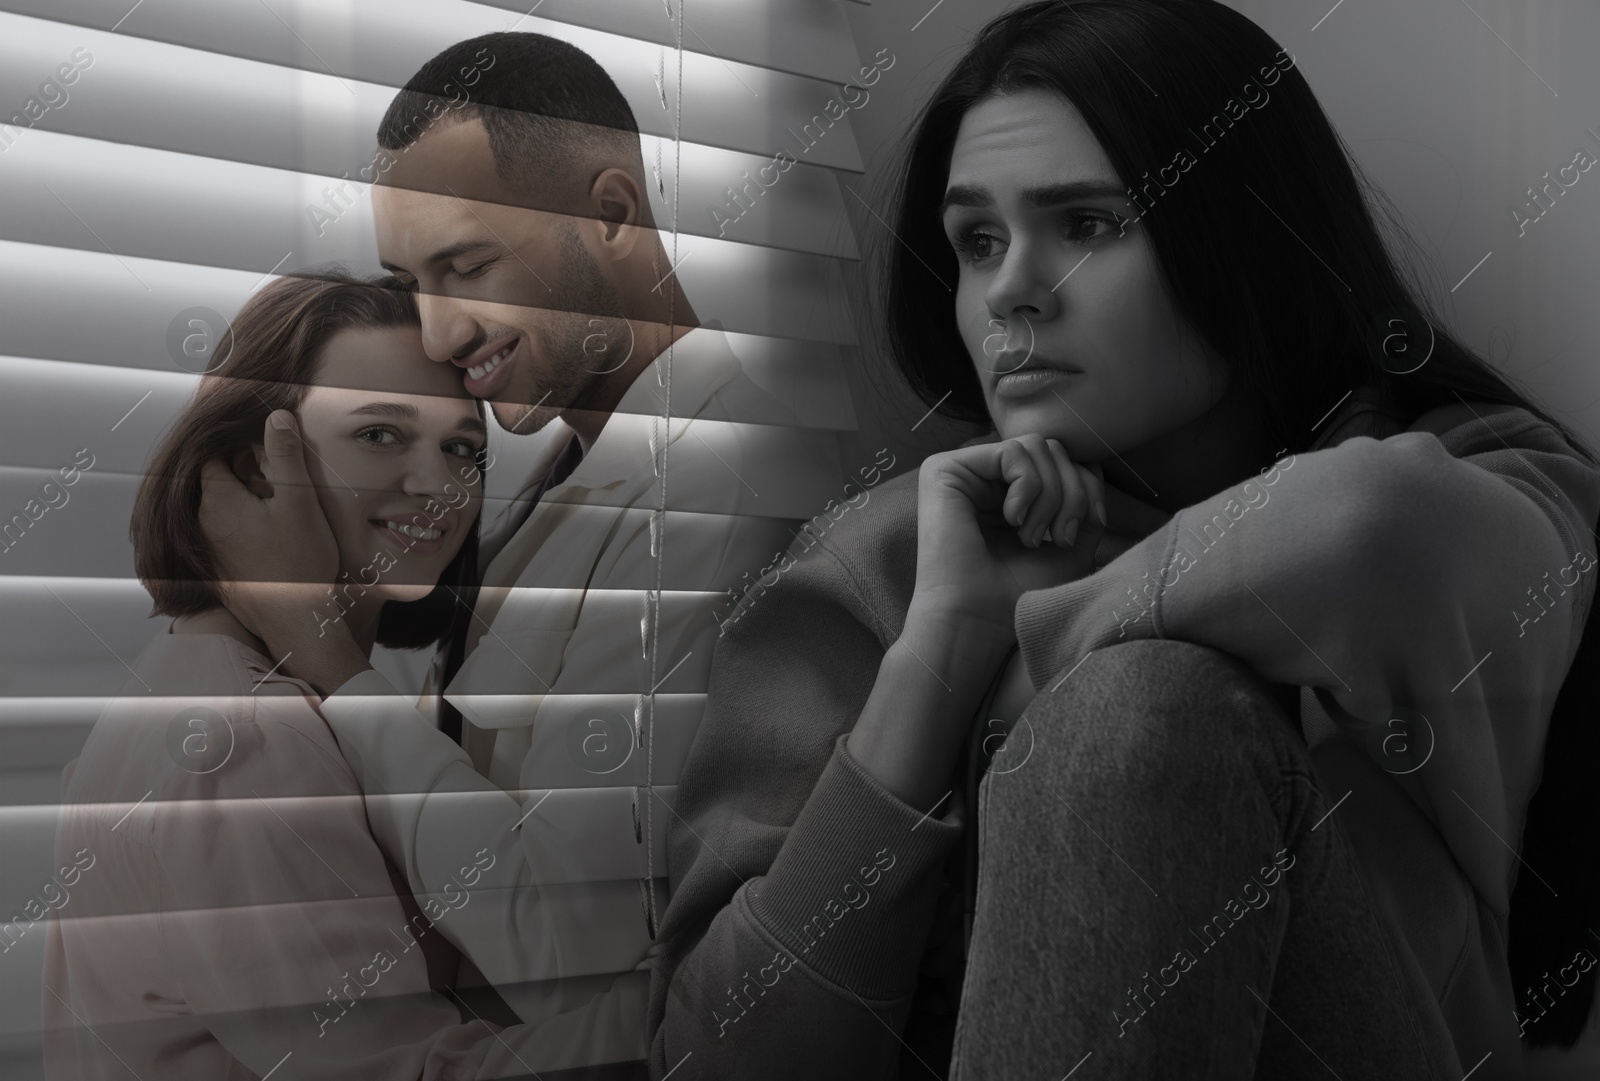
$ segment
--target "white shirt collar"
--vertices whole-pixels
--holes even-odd
[[[670,402],[672,419],[701,417],[716,392],[741,374],[742,368],[719,326],[707,325],[690,330],[640,372],[619,401],[597,439],[565,482],[547,491],[546,497],[559,501],[561,491],[569,486],[594,489],[653,474],[651,436],[653,421],[659,434],[666,426],[659,424],[668,407],[667,379],[670,370]],[[669,444],[683,435],[682,425],[675,425]]]

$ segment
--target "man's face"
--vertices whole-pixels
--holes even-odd
[[[475,119],[437,124],[406,151],[372,192],[380,261],[391,272],[415,285],[425,351],[432,360],[460,367],[466,392],[487,401],[502,427],[523,435],[537,430],[567,408],[581,405],[615,355],[616,315],[620,307],[615,290],[586,246],[587,219],[515,204],[576,207],[583,193],[575,178],[572,191],[513,192],[498,175],[484,125]]]

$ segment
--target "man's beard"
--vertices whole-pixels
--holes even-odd
[[[531,402],[496,401],[490,404],[498,422],[510,432],[521,435],[537,432],[568,408],[583,408],[585,398],[596,392],[605,374],[620,366],[614,358],[618,342],[631,343],[631,330],[622,315],[621,297],[614,285],[606,279],[574,229],[569,226],[563,233],[560,254],[563,269],[547,305],[547,320],[533,331],[539,356],[545,365]],[[609,344],[607,350],[596,356],[594,344],[598,338]]]

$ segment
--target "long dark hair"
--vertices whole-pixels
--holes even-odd
[[[1442,326],[1417,282],[1386,248],[1377,221],[1413,256],[1419,251],[1396,212],[1354,162],[1290,57],[1256,24],[1215,0],[1051,0],[1018,7],[989,23],[937,89],[912,129],[893,185],[892,236],[875,238],[887,349],[923,402],[958,420],[992,423],[955,318],[952,288],[959,268],[936,213],[946,187],[954,138],[965,112],[988,96],[1032,89],[1060,94],[1075,106],[1141,211],[1156,262],[1179,314],[1234,371],[1263,429],[1264,447],[1304,451],[1314,440],[1313,425],[1354,387],[1372,387],[1384,412],[1407,425],[1430,409],[1463,401],[1518,406],[1549,424],[1582,456],[1595,463],[1596,455],[1579,437]],[[1521,875],[1513,901],[1508,960],[1517,987],[1538,986],[1570,956],[1600,900],[1600,864],[1593,837],[1600,811],[1587,776],[1599,745],[1591,719],[1600,681],[1584,668],[1600,656],[1600,627],[1590,625],[1552,716],[1541,785],[1530,801],[1522,847],[1561,885],[1559,901]],[[1586,1021],[1600,971],[1592,971],[1523,1037],[1526,1042],[1571,1045]],[[1181,150],[1195,160],[1169,185],[1161,175]]]
[[[1381,409],[1406,424],[1432,408],[1461,401],[1518,405],[1551,424],[1580,454],[1595,461],[1594,451],[1432,318],[1419,286],[1390,255],[1374,218],[1375,207],[1398,242],[1416,250],[1397,215],[1354,163],[1298,69],[1270,36],[1244,16],[1213,0],[1052,0],[1024,5],[990,21],[933,94],[912,129],[893,186],[893,237],[877,237],[879,284],[890,356],[920,398],[954,419],[989,423],[986,404],[955,319],[952,289],[959,266],[937,219],[957,128],[971,106],[992,95],[1039,88],[1062,95],[1078,110],[1125,186],[1135,190],[1155,259],[1178,312],[1242,381],[1268,449],[1306,450],[1314,439],[1313,425],[1354,387],[1375,387]],[[1197,160],[1171,186],[1159,179],[1181,149]],[[1431,334],[1433,351],[1421,368],[1408,372],[1426,346]],[[1401,331],[1411,334],[1406,356],[1394,349]]]
[[[266,417],[277,409],[297,410],[313,378],[322,347],[341,329],[420,326],[414,297],[392,276],[365,281],[339,269],[299,272],[276,280],[249,297],[217,344],[213,365],[155,453],[137,494],[129,531],[135,547],[135,570],[154,600],[153,615],[184,616],[223,606],[215,560],[199,524],[202,466],[211,459],[229,461],[261,440]],[[412,602],[387,601],[381,610],[376,642],[392,648],[421,648],[445,639],[456,625],[469,619],[478,579],[478,524],[475,518],[466,540],[429,595]]]

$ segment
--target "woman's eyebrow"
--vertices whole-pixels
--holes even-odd
[[[1034,209],[1048,208],[1075,201],[1110,197],[1127,198],[1127,189],[1103,180],[1083,180],[1026,189],[1022,195],[1024,205]]]
[[[367,415],[389,417],[396,419],[415,420],[419,414],[418,410],[412,405],[394,402],[371,402],[350,410],[349,415],[354,416],[363,416]]]
[[[380,401],[367,403],[349,411],[349,416],[376,416],[415,421],[419,416],[419,412],[415,406],[405,403]],[[456,430],[482,434],[486,434],[487,428],[483,421],[475,417],[464,417],[456,424]]]
[[[948,188],[936,211],[936,216],[942,218],[948,209],[955,206],[980,207],[992,205],[994,199],[987,189],[968,185],[956,185]]]
[[[1090,179],[1026,188],[1022,193],[1022,204],[1031,209],[1043,209],[1081,200],[1113,197],[1126,198],[1126,189],[1106,180]],[[948,189],[938,208],[937,216],[942,218],[948,209],[955,206],[984,207],[993,205],[993,197],[987,188],[967,185],[954,185]]]

